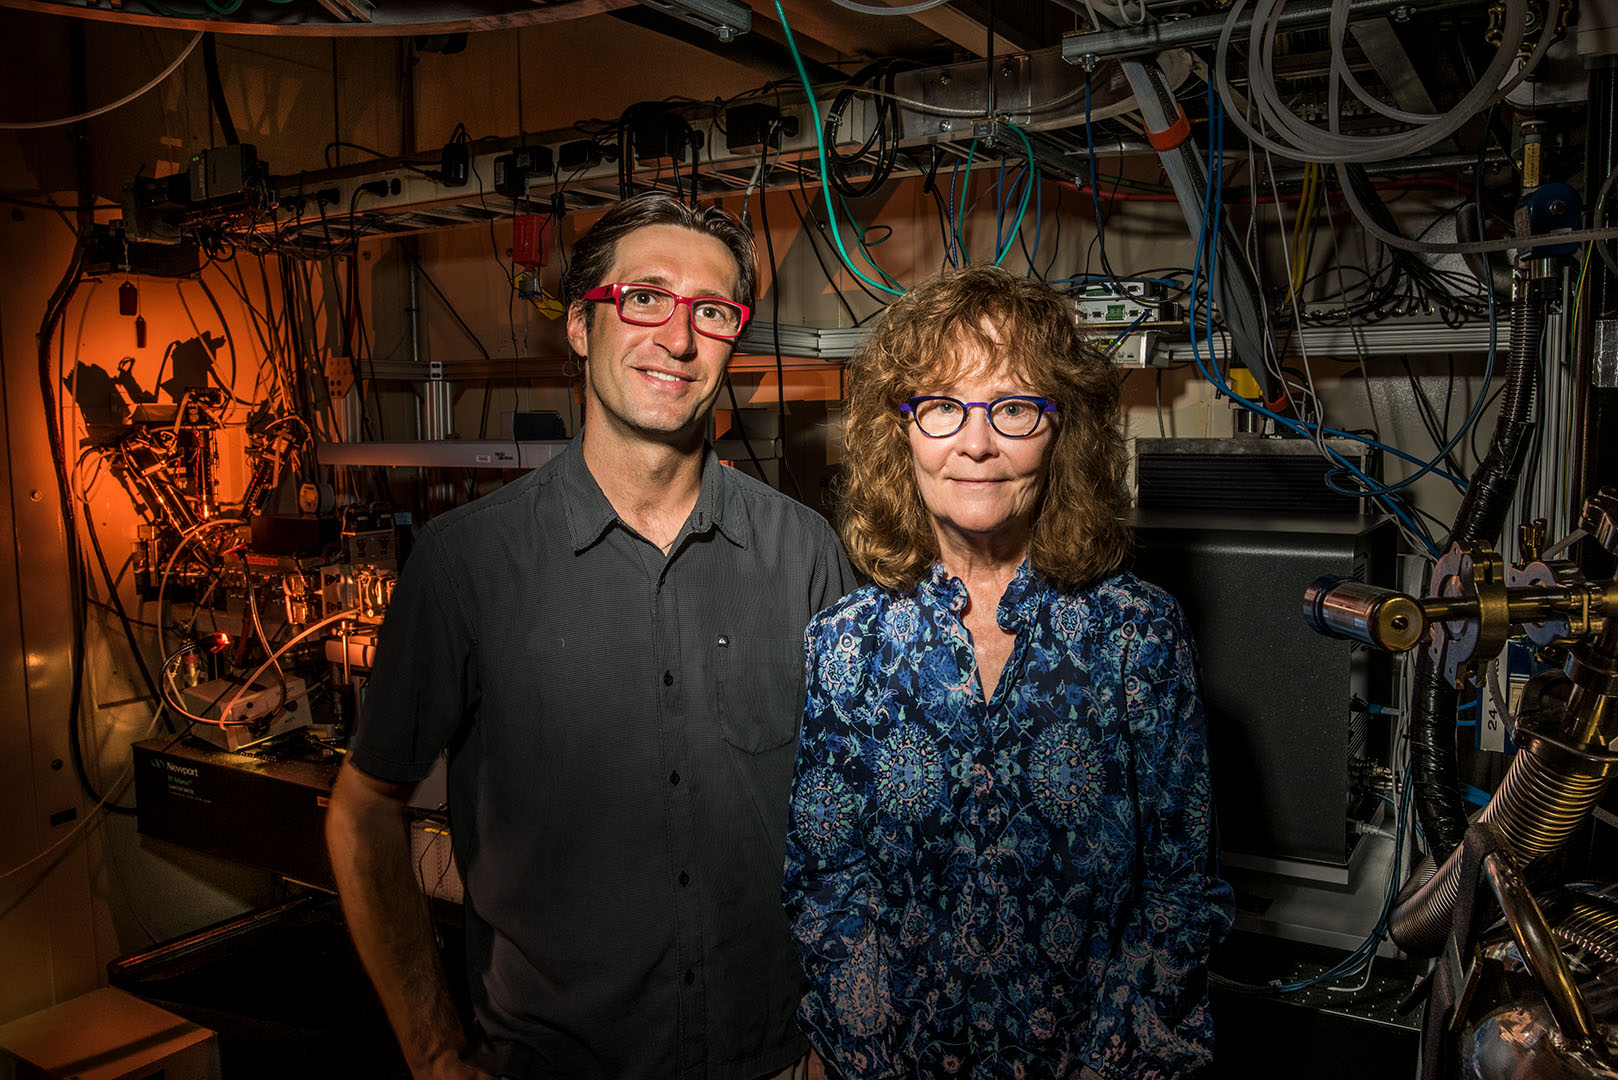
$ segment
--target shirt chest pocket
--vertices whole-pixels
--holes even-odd
[[[731,636],[722,637],[715,649],[718,718],[722,737],[733,747],[748,753],[761,753],[796,742],[805,699],[802,639]]]

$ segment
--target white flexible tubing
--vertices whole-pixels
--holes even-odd
[[[231,715],[234,708],[239,700],[264,672],[277,662],[279,658],[294,646],[306,638],[332,624],[359,614],[361,608],[355,607],[335,613],[311,624],[290,639],[277,649],[246,679],[233,697],[220,713],[221,718]]]
[[[1463,254],[1505,251],[1554,244],[1577,244],[1595,240],[1618,239],[1618,227],[1561,232],[1533,237],[1512,237],[1471,242],[1431,242],[1415,240],[1389,232],[1376,223],[1345,177],[1340,177],[1340,185],[1346,202],[1361,226],[1374,237],[1391,247],[1407,251],[1431,254]]]
[[[868,5],[857,3],[852,0],[832,0],[836,5],[850,11],[875,16],[903,16],[921,13],[949,2],[949,0],[923,0],[913,4],[891,7],[879,5]]]
[[[1331,56],[1331,78],[1330,89],[1333,99],[1329,106],[1332,116],[1338,115],[1336,96],[1339,79],[1367,107],[1387,118],[1414,125],[1424,124],[1442,120],[1442,114],[1414,113],[1392,107],[1378,100],[1364,88],[1353,74],[1342,51],[1347,38],[1351,0],[1333,0],[1329,25],[1329,45]]]
[[[1388,118],[1411,124],[1423,124],[1443,119],[1443,114],[1412,113],[1381,103],[1363,87],[1354,76],[1340,46],[1346,39],[1351,0],[1334,0],[1331,15],[1331,62],[1334,75],[1347,85],[1359,100],[1374,111]],[[1499,88],[1498,95],[1503,98],[1519,85],[1538,65],[1554,41],[1555,12],[1551,12],[1542,28],[1534,48],[1515,74]],[[1340,115],[1336,99],[1338,84],[1335,80],[1329,84],[1332,97],[1328,112],[1335,122]]]
[[[12,131],[37,130],[69,125],[97,117],[117,109],[135,100],[156,87],[173,73],[187,58],[203,38],[204,32],[199,30],[181,53],[162,71],[145,85],[115,101],[79,115],[54,120],[16,123],[0,122],[0,130]]]
[[[1249,36],[1251,96],[1264,117],[1294,140],[1290,143],[1279,142],[1263,133],[1239,111],[1229,111],[1230,118],[1254,142],[1288,159],[1338,163],[1350,161],[1373,162],[1408,156],[1448,136],[1498,94],[1507,68],[1515,61],[1527,15],[1526,0],[1507,0],[1505,25],[1515,27],[1515,33],[1507,36],[1476,86],[1439,121],[1400,135],[1369,137],[1334,135],[1309,125],[1285,108],[1277,108],[1275,89],[1253,68],[1253,57],[1264,62],[1264,50],[1268,49],[1281,0],[1262,0],[1255,10]],[[1246,0],[1237,0],[1221,33],[1217,49],[1216,79],[1220,94],[1230,97],[1227,60],[1237,18],[1246,6]]]
[[[1431,132],[1434,125],[1442,130],[1442,138],[1453,132],[1443,126],[1449,118],[1454,118],[1456,128],[1488,101],[1508,93],[1536,66],[1551,44],[1550,22],[1541,34],[1530,57],[1511,78],[1501,84],[1500,79],[1514,61],[1526,30],[1527,14],[1525,7],[1521,22],[1508,21],[1507,25],[1518,26],[1516,37],[1509,42],[1505,41],[1469,98],[1479,96],[1474,106],[1469,108],[1465,99],[1450,112],[1440,116],[1436,122],[1406,133],[1369,139],[1344,137],[1338,134],[1337,126],[1340,121],[1336,82],[1329,84],[1330,103],[1328,109],[1329,135],[1303,121],[1284,106],[1275,87],[1273,71],[1273,43],[1279,28],[1279,19],[1285,0],[1261,0],[1266,14],[1261,53],[1257,55],[1265,76],[1258,90],[1266,115],[1293,134],[1300,147],[1307,149],[1314,140],[1323,148],[1340,139],[1339,145],[1371,145],[1385,140],[1409,145],[1394,156],[1412,153],[1431,144]],[[1357,160],[1378,160],[1383,158],[1361,158]]]

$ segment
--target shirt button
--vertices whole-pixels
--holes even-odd
[[[679,874],[678,883],[683,887],[688,886],[690,879],[689,874],[683,871]]]
[[[679,785],[682,776],[676,771],[670,773],[669,778],[670,785]]]
[[[686,985],[692,985],[695,981],[695,974],[693,970],[687,968],[683,978]]]
[[[663,682],[665,686],[673,685],[674,677],[671,671],[665,671],[663,678]]]

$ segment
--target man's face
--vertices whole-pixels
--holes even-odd
[[[568,336],[573,349],[584,357],[588,424],[605,424],[622,438],[683,445],[699,438],[722,386],[732,344],[694,332],[687,304],[679,304],[667,323],[651,327],[622,322],[613,303],[588,301],[575,304],[568,315]],[[682,296],[712,296],[736,300],[738,286],[736,260],[723,242],[705,233],[675,225],[651,225],[628,234],[619,240],[612,269],[600,284],[625,283],[655,285]],[[586,326],[585,306],[595,306],[593,322]]]

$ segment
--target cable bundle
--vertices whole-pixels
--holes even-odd
[[[893,95],[896,74],[910,65],[902,61],[890,59],[875,62],[857,72],[835,97],[825,117],[823,137],[827,152],[827,174],[838,193],[847,198],[866,197],[878,191],[891,177],[899,152],[900,131],[898,102]],[[884,93],[876,100],[876,122],[863,144],[850,155],[836,150],[837,135],[849,106],[859,89],[868,83],[875,87],[879,82]],[[876,151],[876,163],[870,175],[861,183],[850,179],[848,170],[862,162],[874,147]]]
[[[1553,41],[1555,18],[1548,19],[1532,53],[1509,80],[1505,78],[1524,40],[1529,14],[1526,0],[1507,0],[1502,43],[1475,86],[1444,114],[1413,114],[1376,101],[1351,75],[1342,52],[1350,8],[1349,0],[1333,0],[1330,29],[1332,56],[1328,100],[1329,130],[1323,130],[1298,116],[1285,103],[1276,84],[1272,61],[1281,13],[1287,0],[1256,0],[1248,35],[1247,72],[1251,101],[1260,121],[1257,125],[1237,109],[1228,115],[1254,144],[1291,159],[1322,163],[1379,162],[1414,155],[1451,135],[1486,106],[1515,87],[1537,65]],[[1391,135],[1355,136],[1337,132],[1341,88],[1346,83],[1354,95],[1384,117],[1416,126]],[[1231,41],[1248,0],[1235,0],[1217,44],[1216,84],[1222,97],[1234,101],[1227,70]]]

